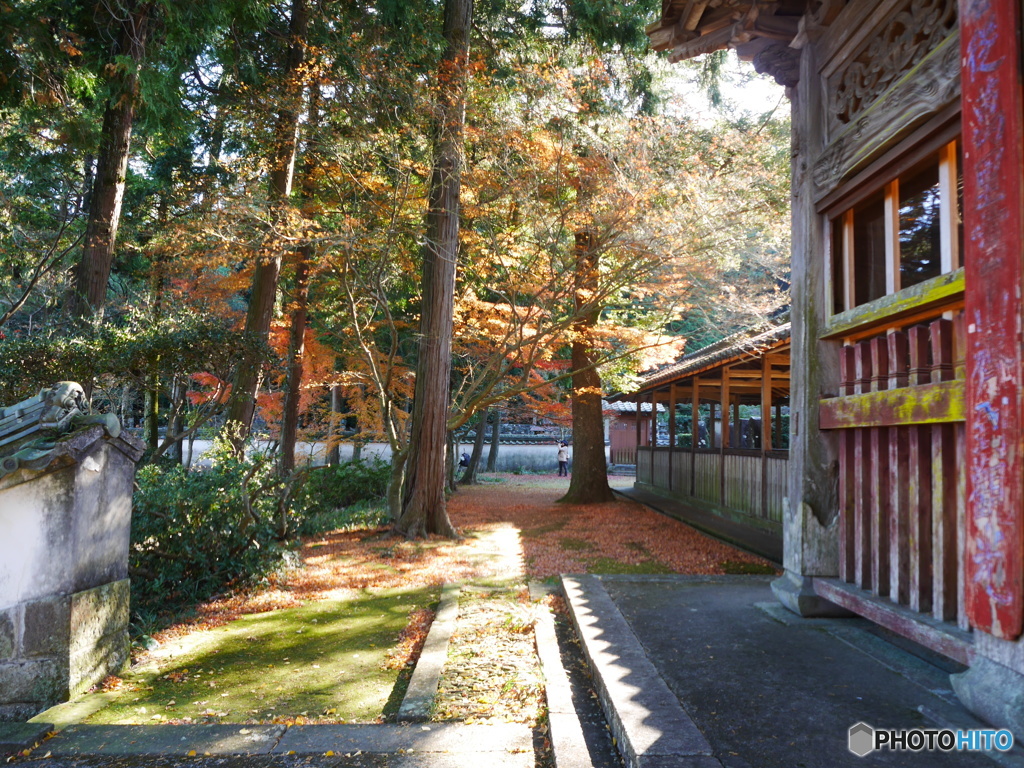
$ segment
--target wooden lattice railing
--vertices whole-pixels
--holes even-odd
[[[841,396],[821,401],[820,427],[839,430],[840,579],[919,612],[930,612],[936,619],[966,624],[963,607],[963,544],[958,523],[964,511],[964,380],[962,315],[954,319],[943,318],[848,345],[841,350]]]

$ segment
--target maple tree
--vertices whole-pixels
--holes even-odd
[[[685,338],[723,331],[784,301],[786,128],[780,121],[723,120],[703,124],[673,105],[658,113],[654,60],[636,53],[649,3],[613,8],[604,2],[489,3],[476,9],[471,55],[464,55],[465,143],[460,189],[448,191],[445,239],[429,230],[433,165],[445,157],[431,124],[455,127],[435,110],[445,42],[437,5],[389,1],[367,8],[287,0],[240,4],[219,1],[185,12],[160,3],[131,5],[160,15],[136,64],[137,98],[124,181],[123,215],[104,291],[104,326],[152,330],[150,352],[129,372],[69,363],[69,369],[96,384],[95,403],[143,423],[153,459],[181,457],[181,445],[228,416],[277,442],[279,472],[293,473],[299,440],[389,444],[392,456],[391,511],[397,520],[426,481],[430,486],[403,527],[410,532],[453,531],[442,514],[450,439],[496,407],[569,425],[571,409],[590,391],[599,406],[601,381],[623,389],[638,369],[676,356]],[[46,99],[3,91],[0,175],[5,191],[1,222],[0,329],[36,345],[20,370],[11,345],[11,376],[31,368],[35,387],[53,370],[44,357],[67,361],[75,344],[110,344],[102,328],[92,342],[63,328],[74,263],[85,239],[105,101],[113,86],[102,79],[110,47],[84,36],[81,18],[54,29],[40,22],[54,3],[35,0],[12,11],[26,24],[11,38],[18,69],[34,74]],[[233,348],[233,354],[176,355],[170,347],[200,315],[211,330],[204,338]],[[431,269],[439,264],[450,302],[429,334],[418,329],[434,305]],[[417,409],[435,417],[429,469],[417,466],[426,446],[415,425]],[[576,241],[589,232],[593,281],[580,286]],[[452,346],[429,374],[423,340],[434,334]],[[431,247],[444,239],[445,258],[431,261]],[[589,445],[602,445],[591,414]],[[435,517],[429,524],[412,523],[422,509]]]

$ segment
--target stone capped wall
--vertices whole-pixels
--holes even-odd
[[[23,719],[85,690],[121,668],[128,659],[129,586],[127,568],[131,515],[131,498],[135,467],[143,447],[131,437],[111,438],[102,426],[91,426],[61,440],[48,466],[40,470],[21,469],[0,479],[0,720]]]

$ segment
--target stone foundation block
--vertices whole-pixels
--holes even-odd
[[[68,653],[68,641],[67,628],[69,624],[71,599],[65,596],[60,596],[25,603],[23,609],[22,654],[28,658],[57,656]]]
[[[58,665],[50,659],[16,661],[0,664],[0,688],[4,693],[5,703],[30,703],[43,704],[58,700],[67,685],[67,678]]]
[[[969,670],[949,676],[954,691],[966,708],[983,720],[998,727],[1010,729],[1017,741],[1024,740],[1024,675],[982,656],[975,656]]]
[[[811,577],[806,577],[787,570],[785,574],[771,583],[772,592],[782,605],[794,613],[805,618],[847,618],[855,615],[849,611],[821,597],[814,591]]]
[[[18,648],[18,637],[17,616],[18,612],[16,608],[0,611],[0,662],[14,658],[17,654]]]
[[[129,659],[129,642],[127,627],[129,619],[130,583],[127,578],[75,594],[70,599],[69,676],[69,694],[75,696],[103,680],[107,675],[121,670]]]

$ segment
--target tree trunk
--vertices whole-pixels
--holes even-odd
[[[159,376],[154,372],[147,376],[147,386],[144,398],[144,418],[143,435],[146,446],[149,451],[156,451],[159,446],[158,418],[159,414]]]
[[[304,370],[304,344],[308,313],[309,246],[303,246],[300,250],[299,259],[296,265],[294,307],[291,319],[281,433],[280,460],[280,467],[282,474],[288,474],[295,469],[295,449],[297,441],[302,378]]]
[[[302,89],[300,81],[301,67],[304,57],[308,15],[307,0],[292,0],[290,27],[291,42],[285,66],[283,106],[277,117],[269,183],[269,202],[272,220],[280,221],[292,189],[294,164],[298,143],[299,118]],[[268,232],[268,249],[259,256],[253,276],[250,299],[244,332],[251,340],[267,343],[276,299],[282,256],[281,251]],[[263,354],[255,350],[242,355],[237,369],[226,419],[227,433],[237,451],[241,452],[251,429],[264,359]],[[231,428],[232,423],[241,426]]]
[[[444,29],[446,48],[438,72],[433,148],[434,165],[431,178],[424,263],[420,337],[409,456],[401,516],[395,528],[409,538],[438,534],[455,538],[457,534],[447,515],[445,497],[445,466],[455,279],[459,229],[459,200],[462,166],[469,45],[473,6],[472,0],[445,0]]]
[[[177,436],[183,433],[184,420],[182,413],[185,406],[184,402],[187,396],[187,388],[184,383],[179,377],[175,377],[173,382],[171,395],[174,411],[167,430],[169,436]],[[183,454],[183,441],[179,438],[169,447],[167,453],[172,462],[177,466],[182,464]]]
[[[461,445],[463,433],[450,432],[447,437],[445,475],[446,491],[449,495],[455,493],[457,489],[456,475],[459,464],[459,452]]]
[[[501,413],[500,409],[496,408],[492,411],[493,415],[493,426],[488,456],[487,462],[486,471],[490,473],[496,472],[496,462],[499,449]]]
[[[81,256],[75,271],[73,292],[70,300],[71,316],[85,324],[97,324],[102,320],[123,198],[138,88],[138,68],[145,54],[149,19],[153,4],[133,2],[123,19],[118,19],[120,29],[110,66],[116,79],[104,111],[99,150],[93,187],[88,197],[88,217]],[[133,63],[128,67],[113,62],[126,56]]]
[[[298,249],[295,268],[294,306],[290,328],[285,393],[281,433],[280,469],[282,474],[290,474],[295,468],[295,449],[298,433],[299,411],[304,364],[304,349],[305,333],[308,317],[309,275],[313,253],[312,245],[305,243]],[[313,176],[315,163],[307,140],[306,158],[303,164],[302,181],[302,198],[307,207],[306,214],[313,195]],[[319,123],[320,94],[317,86],[313,85],[310,90],[308,124],[314,132]]]
[[[402,508],[405,468],[408,456],[407,450],[392,451],[391,474],[387,491],[388,507],[390,518],[396,522],[400,519]]]
[[[331,402],[331,410],[328,431],[328,450],[326,460],[326,464],[330,466],[337,466],[340,462],[341,417],[340,417],[342,400],[341,387],[337,385],[333,385],[330,392]]]
[[[472,453],[469,461],[469,465],[463,475],[460,481],[461,485],[470,485],[477,484],[477,472],[482,456],[486,433],[488,411],[484,410],[480,415],[477,427]]]
[[[604,445],[601,380],[597,369],[593,365],[594,354],[591,348],[592,331],[598,320],[600,308],[587,309],[588,297],[596,295],[598,287],[598,268],[595,238],[592,233],[585,231],[576,233],[575,303],[579,316],[575,323],[571,355],[572,361],[573,468],[569,489],[560,502],[579,504],[600,503],[613,500],[614,496],[607,481],[607,468]]]
[[[159,436],[160,360],[159,356],[152,360],[147,378],[144,406],[144,439],[150,452],[155,452],[159,447]],[[155,327],[162,318],[166,264],[165,254],[158,251],[154,254],[151,279],[151,321]],[[168,206],[167,195],[161,195],[158,203],[157,214],[157,223],[159,228],[165,227],[168,216]]]

